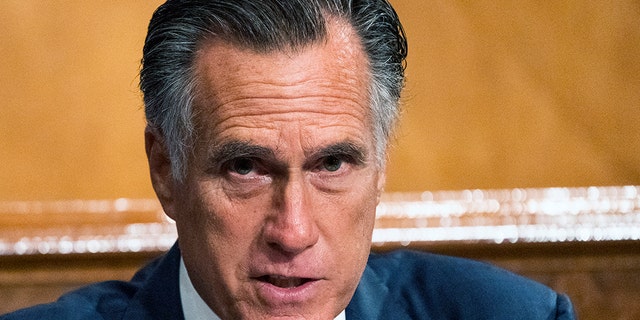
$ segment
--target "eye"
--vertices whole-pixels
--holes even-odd
[[[232,161],[230,165],[229,170],[240,175],[247,175],[254,171],[255,167],[255,163],[252,159],[246,158],[240,158]]]
[[[328,170],[326,171],[333,172],[338,171],[341,167],[343,163],[343,161],[340,157],[334,156],[329,156],[325,158],[324,158],[321,164],[323,169]]]

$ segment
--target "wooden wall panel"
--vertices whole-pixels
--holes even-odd
[[[640,6],[637,1],[576,0],[557,2],[521,1],[442,1],[394,0],[395,5],[404,22],[410,45],[403,119],[391,157],[387,191],[412,191],[446,189],[640,184],[640,82]],[[0,187],[1,200],[108,199],[120,197],[152,197],[143,150],[143,112],[137,85],[138,66],[146,25],[152,12],[161,1],[74,1],[9,0],[0,2],[0,53],[4,59],[0,69]]]
[[[389,190],[422,190],[503,187],[532,187],[625,184],[640,181],[640,27],[640,4],[636,1],[602,1],[574,0],[545,2],[535,1],[395,1],[400,16],[405,19],[410,48],[404,120],[398,134],[399,143],[392,154],[389,178]]]
[[[0,55],[2,59],[0,66],[0,164],[0,200],[93,199],[152,196],[144,153],[143,133],[144,123],[141,98],[137,85],[137,77],[146,28],[151,14],[160,1],[99,1],[8,0],[0,2]]]

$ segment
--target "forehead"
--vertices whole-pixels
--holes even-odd
[[[326,39],[300,48],[261,53],[237,46],[227,42],[212,40],[202,45],[196,56],[195,63],[197,90],[195,107],[197,114],[217,112],[233,107],[238,108],[263,99],[276,99],[281,102],[287,99],[322,97],[322,105],[314,106],[328,111],[332,107],[347,109],[350,104],[365,110],[365,116],[369,118],[369,86],[370,80],[368,59],[362,48],[359,38],[351,26],[339,21],[331,21],[327,26],[328,30]],[[301,104],[294,104],[287,106],[284,103],[282,107],[305,107]]]

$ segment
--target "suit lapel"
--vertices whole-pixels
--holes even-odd
[[[179,292],[179,267],[180,253],[177,242],[165,256],[146,267],[137,274],[132,281],[142,281],[142,287],[134,297],[131,304],[125,313],[123,319],[184,319]]]
[[[405,308],[399,303],[397,298],[389,295],[389,289],[387,285],[388,277],[378,273],[369,263],[365,270],[352,299],[346,310],[346,316],[347,320],[395,319],[408,319],[409,317],[405,312]]]

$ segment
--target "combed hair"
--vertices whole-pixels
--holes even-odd
[[[161,131],[168,149],[174,179],[182,181],[186,172],[188,157],[194,138],[193,109],[196,86],[194,63],[197,51],[207,39],[219,39],[262,54],[290,48],[297,49],[326,39],[328,18],[338,18],[349,22],[358,35],[369,61],[371,80],[369,91],[373,132],[379,165],[384,163],[386,145],[399,113],[399,101],[404,82],[404,71],[407,48],[405,35],[396,13],[387,0],[169,0],[157,9],[151,19],[143,51],[142,66],[140,74],[140,87],[144,97],[147,124]]]

